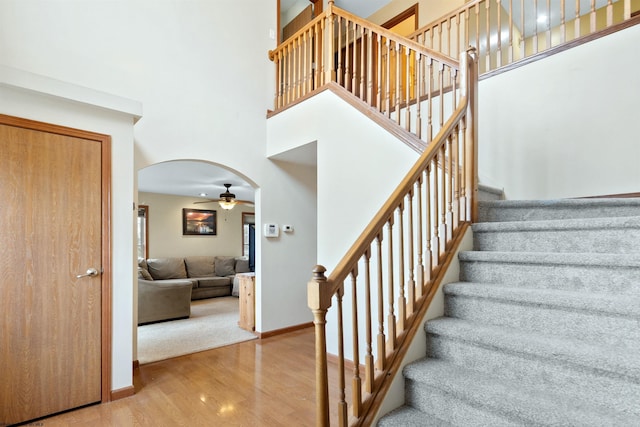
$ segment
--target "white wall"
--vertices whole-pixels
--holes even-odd
[[[269,161],[264,176],[264,185],[256,196],[262,201],[261,208],[256,210],[256,237],[257,271],[261,271],[262,281],[256,287],[256,299],[261,302],[256,308],[256,324],[259,331],[270,331],[312,321],[312,316],[307,306],[306,285],[311,275],[311,270],[317,259],[316,243],[317,229],[316,167],[285,161]],[[278,238],[265,238],[262,232],[262,224],[273,223],[280,225],[281,230]],[[282,226],[286,224],[293,225],[294,233],[282,233]]]
[[[268,139],[267,154],[273,156],[284,156],[295,147],[312,143],[317,152],[317,262],[327,268],[327,277],[331,272],[418,158],[418,154],[333,93],[327,90],[297,106],[268,119]],[[328,351],[337,354],[335,308],[333,308],[327,322]],[[350,294],[346,294],[344,302],[346,320],[351,318],[351,303]],[[364,287],[360,287],[360,301],[364,301]],[[345,335],[346,342],[351,342],[351,336],[348,331]],[[305,279],[310,280],[312,264]],[[352,350],[348,345],[346,354],[349,358]],[[376,300],[375,288],[371,297]],[[365,313],[362,309],[359,314],[363,317]],[[309,121],[308,117],[320,118]],[[364,326],[364,317],[360,324]],[[359,338],[364,339],[364,333]]]
[[[219,256],[242,256],[242,234],[243,230],[242,217],[243,212],[253,213],[253,208],[245,207],[238,205],[231,210],[223,210],[215,203],[194,205],[195,197],[189,197],[143,192],[138,192],[138,203],[142,205],[148,205],[149,258],[198,256],[202,255]],[[217,221],[217,235],[182,235],[182,208],[197,209],[210,209],[216,211]]]
[[[479,160],[480,182],[503,188],[508,199],[543,199],[615,194],[640,191],[640,146],[637,134],[637,123],[640,116],[640,81],[637,77],[637,71],[640,66],[640,51],[637,46],[640,35],[640,25],[622,31],[480,82],[479,93]]]
[[[273,156],[299,146],[316,140],[318,184],[318,262],[331,271],[357,238],[417,159],[418,154],[330,91],[325,91],[305,102],[268,119],[268,138],[267,155]],[[306,117],[317,117],[322,119],[310,120]]]
[[[0,113],[110,135],[112,140],[112,247],[112,299],[113,303],[112,390],[118,390],[132,385],[132,329],[133,321],[132,302],[133,294],[131,285],[134,277],[134,212],[132,203],[134,199],[133,170],[133,121],[141,112],[141,106],[137,102],[107,95],[64,83],[0,66]]]

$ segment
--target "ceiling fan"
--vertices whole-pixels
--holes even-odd
[[[254,205],[254,203],[250,201],[242,200],[238,200],[235,195],[229,191],[232,184],[228,183],[223,184],[226,189],[225,191],[219,195],[219,199],[210,199],[199,201],[194,202],[194,204],[207,203],[218,202],[221,208],[227,210],[231,210],[237,204]]]

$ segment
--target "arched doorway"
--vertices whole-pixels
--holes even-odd
[[[248,257],[243,256],[244,220],[247,215],[255,215],[256,184],[238,172],[212,162],[196,160],[173,160],[152,165],[138,171],[138,206],[144,206],[146,215],[143,230],[137,229],[137,235],[145,239],[146,259],[138,260],[139,273],[152,276],[138,279],[134,300],[137,344],[133,358],[142,364],[255,338],[253,334],[239,330],[233,311],[238,312],[238,298],[232,295],[235,272],[245,272],[249,267]],[[192,282],[191,301],[184,291],[176,291],[174,301],[182,301],[183,308],[157,306],[158,286],[163,282],[178,282],[186,280]],[[224,207],[219,197],[227,191],[234,194],[233,205]],[[217,278],[229,280],[228,284],[220,285],[217,280],[204,280],[215,274]],[[222,273],[223,268],[216,264],[231,262],[229,271]],[[217,328],[224,330],[225,334],[217,334]],[[175,262],[178,270],[173,269],[171,262]]]

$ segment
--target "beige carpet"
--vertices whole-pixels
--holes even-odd
[[[138,327],[138,362],[143,364],[210,349],[257,338],[254,334],[238,327],[239,313],[239,300],[235,297],[218,297],[202,300],[192,301],[190,318],[152,324]]]

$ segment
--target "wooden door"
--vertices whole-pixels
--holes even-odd
[[[313,6],[309,5],[288,23],[283,27],[282,34],[282,40],[285,41],[307,24],[312,21],[314,17]]]
[[[102,143],[109,144],[108,137],[101,135],[102,141],[36,129],[35,122],[0,116],[0,313],[0,363],[3,373],[0,382],[0,426],[25,421],[103,400],[102,361],[102,315],[103,224]],[[98,274],[94,276],[76,277],[96,268]],[[66,129],[41,124],[62,133]]]

